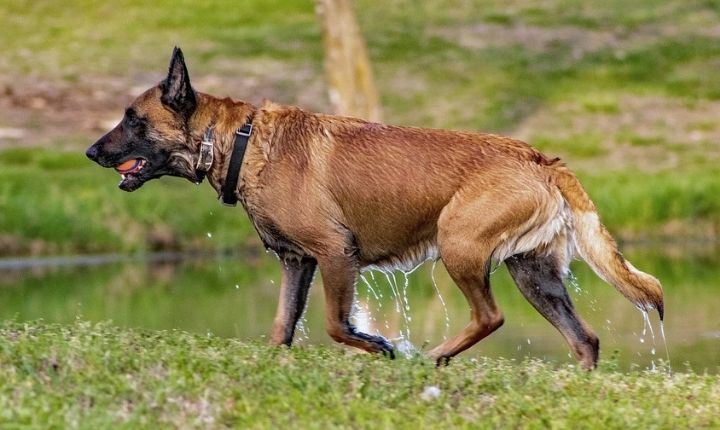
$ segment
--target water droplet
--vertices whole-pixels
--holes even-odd
[[[365,274],[360,274],[360,278],[363,282],[367,288],[367,290],[371,293],[372,293],[376,300],[379,300],[379,297],[375,290],[364,275]]]
[[[397,351],[401,354],[406,358],[411,358],[417,354],[418,350],[411,342],[408,338],[406,338],[401,335],[397,340],[396,347]]]
[[[406,287],[401,291],[395,276],[395,272],[387,272],[386,270],[385,275],[386,279],[390,287],[395,300],[395,304],[396,312],[401,314],[405,331],[403,335],[403,328],[400,329],[400,337],[404,337],[410,340],[410,331],[408,317],[408,313],[405,308],[405,302],[407,301],[406,294],[406,290],[408,281],[406,276]]]
[[[566,279],[569,286],[573,288],[575,292],[575,293],[579,294],[582,293],[582,290],[578,283],[577,279],[571,271],[568,271],[568,274]]]
[[[443,337],[446,341],[449,331],[450,325],[450,321],[447,306],[442,295],[441,294],[436,281],[435,274],[435,270],[437,261],[436,259],[433,263],[431,271],[431,278],[433,286],[436,292],[443,309],[444,313],[445,323],[445,328],[444,332]]]
[[[660,321],[660,333],[663,340],[663,342],[666,354],[667,362],[668,369],[671,371],[671,365],[667,343],[664,330],[664,321]]]
[[[300,319],[298,321],[296,327],[296,329],[299,335],[297,339],[301,341],[308,340],[309,338],[309,330],[306,325],[305,310],[302,315]]]

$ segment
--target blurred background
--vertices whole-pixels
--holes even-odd
[[[350,63],[367,59],[360,86],[378,97],[367,115],[394,124],[497,132],[526,140],[550,156],[561,156],[577,173],[628,258],[640,268],[656,275],[665,284],[669,354],[673,365],[717,372],[720,361],[720,263],[718,240],[720,220],[720,1],[711,0],[546,0],[540,1],[500,0],[361,0],[350,3],[356,19],[349,24],[328,14],[330,2],[321,7],[311,0],[173,1],[2,1],[0,7],[0,208],[0,317],[68,322],[78,317],[152,329],[183,329],[253,339],[270,331],[279,280],[274,257],[265,254],[243,210],[221,207],[210,187],[168,177],[148,183],[136,194],[118,191],[118,174],[87,161],[83,150],[118,122],[126,105],[137,95],[164,78],[173,46],[183,48],[195,89],[261,104],[263,98],[326,113],[341,110],[335,73],[348,65],[332,62],[332,28],[358,29]],[[420,348],[458,330],[467,320],[467,305],[438,263],[433,284],[430,267],[424,267],[406,280],[378,274],[359,286],[358,303],[363,324],[390,337],[407,339]],[[582,313],[600,335],[603,357],[615,355],[623,366],[647,366],[666,358],[661,339],[655,346],[639,312],[580,263],[575,268],[577,284],[569,287]],[[571,361],[561,337],[519,295],[502,267],[492,278],[507,325],[469,353]],[[322,300],[315,287],[303,336],[313,342],[328,342],[322,327]]]

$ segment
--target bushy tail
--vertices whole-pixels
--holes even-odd
[[[562,164],[555,164],[550,167],[555,171],[553,177],[561,193],[571,208],[574,224],[574,242],[576,251],[582,259],[586,261],[597,275],[613,286],[640,309],[646,311],[654,308],[658,311],[661,321],[664,315],[663,291],[660,282],[654,277],[636,269],[631,263],[626,260],[618,250],[616,243],[601,222],[594,205],[574,174]]]

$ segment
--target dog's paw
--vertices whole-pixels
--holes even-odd
[[[450,356],[440,356],[435,358],[435,361],[436,367],[441,367],[448,366],[450,362],[451,358]]]
[[[394,347],[388,340],[380,336],[375,336],[375,343],[378,344],[381,353],[385,356],[391,359],[395,359]]]
[[[386,339],[384,337],[375,335],[371,335],[357,331],[353,327],[352,332],[353,337],[358,338],[372,347],[368,348],[363,348],[371,352],[381,353],[385,356],[391,359],[395,359],[395,354],[393,345]]]
[[[451,355],[447,355],[447,353],[442,350],[440,346],[439,346],[432,350],[427,353],[427,357],[434,361],[435,361],[436,367],[448,366],[452,357]]]

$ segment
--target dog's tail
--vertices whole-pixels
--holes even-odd
[[[549,166],[554,172],[553,177],[556,185],[569,205],[573,214],[574,232],[574,243],[576,251],[582,259],[586,261],[597,275],[613,286],[640,309],[646,311],[653,308],[657,310],[662,321],[664,313],[663,291],[660,283],[656,278],[637,269],[621,255],[617,247],[616,243],[600,220],[593,203],[573,172],[559,162],[554,162]]]

